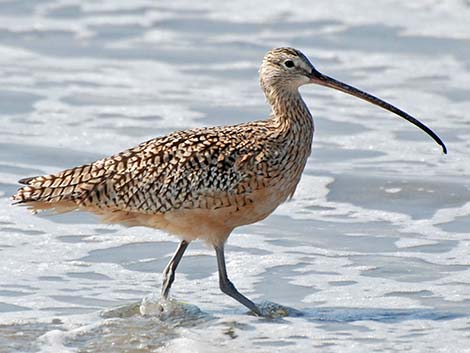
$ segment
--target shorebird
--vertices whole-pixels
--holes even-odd
[[[49,209],[58,213],[76,210],[89,211],[100,216],[104,222],[119,223],[129,226],[145,226],[162,230],[179,237],[181,242],[163,273],[162,297],[167,300],[177,266],[191,241],[200,238],[215,248],[218,267],[220,289],[258,315],[263,315],[257,305],[239,292],[228,278],[224,255],[224,244],[234,228],[262,220],[293,195],[311,151],[314,128],[312,117],[298,90],[301,85],[316,84],[336,89],[357,97],[397,114],[426,132],[446,151],[444,143],[431,129],[403,111],[372,95],[320,73],[298,49],[284,47],[270,50],[265,56],[260,67],[260,85],[273,111],[267,119],[229,126],[190,129],[151,139],[135,147],[98,161],[49,175],[26,178],[19,181],[23,185],[12,198],[15,202],[29,206],[34,211]]]

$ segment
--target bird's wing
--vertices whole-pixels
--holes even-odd
[[[253,142],[243,136],[243,130],[233,135],[231,130],[224,128],[195,129],[178,132],[148,141],[134,148],[90,164],[66,170],[59,174],[22,179],[28,185],[18,190],[12,199],[20,203],[25,203],[35,209],[54,208],[59,212],[82,207],[146,213],[162,213],[181,208],[210,208],[223,207],[223,199],[238,194],[249,193],[253,187],[253,177],[256,173],[254,167],[257,151],[253,146]]]
[[[168,141],[157,139],[143,148],[138,157],[128,163],[127,167],[121,172],[115,173],[111,179],[103,187],[107,189],[105,193],[111,198],[117,208],[129,211],[151,213],[163,213],[182,208],[215,208],[224,206],[223,200],[228,197],[249,192],[249,181],[254,171],[250,166],[254,161],[255,152],[250,143],[242,141],[242,136],[238,136],[235,140],[213,129],[191,130],[170,135]]]

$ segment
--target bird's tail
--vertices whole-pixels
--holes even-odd
[[[102,179],[104,171],[95,171],[92,165],[85,165],[76,168],[68,169],[56,174],[26,178],[19,180],[19,183],[24,184],[11,198],[14,204],[24,204],[34,211],[44,210],[48,209],[58,213],[68,212],[78,208],[85,198]]]

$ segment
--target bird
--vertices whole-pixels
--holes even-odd
[[[174,132],[165,136],[157,137],[109,157],[53,174],[25,178],[18,181],[23,185],[12,197],[14,204],[26,205],[34,212],[45,210],[57,213],[79,210],[94,213],[107,223],[117,223],[127,226],[142,226],[162,230],[179,237],[180,242],[164,271],[161,292],[162,299],[168,299],[178,265],[190,243],[198,238],[214,248],[217,261],[219,285],[221,291],[249,309],[252,314],[262,317],[262,312],[256,304],[237,290],[227,275],[224,247],[229,236],[235,228],[260,221],[268,216],[281,204],[293,196],[311,152],[314,129],[313,117],[299,92],[299,87],[310,83],[332,88],[357,97],[394,113],[423,130],[447,153],[446,145],[432,130],[415,118],[383,100],[319,72],[300,50],[289,47],[270,49],[265,55],[259,70],[260,85],[272,112],[266,119],[227,126],[196,128]]]

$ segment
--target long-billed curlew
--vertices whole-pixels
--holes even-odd
[[[291,48],[276,48],[266,54],[260,68],[260,84],[273,111],[268,119],[230,126],[190,129],[155,138],[128,150],[90,164],[65,170],[56,174],[26,178],[18,181],[25,185],[11,198],[18,203],[25,204],[34,210],[52,209],[57,212],[76,210],[89,211],[99,215],[104,222],[119,223],[131,226],[146,226],[164,230],[181,238],[181,243],[164,271],[162,295],[165,300],[168,296],[178,264],[190,242],[201,238],[216,249],[220,289],[256,314],[261,315],[259,308],[236,289],[227,276],[224,255],[224,244],[234,228],[262,220],[293,195],[310,153],[314,127],[312,117],[298,90],[300,86],[313,83],[333,88],[360,98],[395,113],[425,131],[446,151],[445,145],[432,130],[406,113],[378,98],[320,73],[299,50]]]

